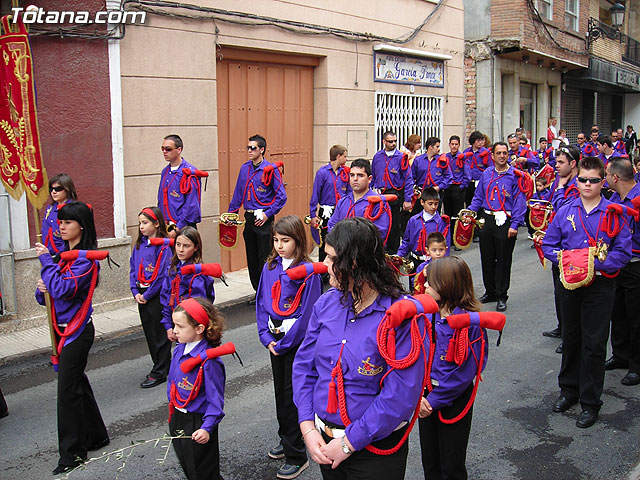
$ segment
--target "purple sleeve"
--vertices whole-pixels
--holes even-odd
[[[559,226],[560,221],[556,221],[557,218],[564,218],[566,215],[559,217],[562,213],[567,211],[564,209],[560,209],[547,228],[541,247],[545,257],[554,264],[558,265],[559,261],[557,255],[558,251],[562,250],[561,241],[561,235],[562,233]]]
[[[355,421],[346,428],[346,435],[355,450],[361,450],[373,441],[385,438],[402,422],[411,419],[423,392],[423,381],[425,372],[422,352],[414,364],[405,369],[391,369],[384,379],[384,383],[379,393],[360,418]],[[404,358],[408,353],[411,346],[411,340],[407,321],[397,329],[396,344],[396,358]]]
[[[264,347],[267,347],[274,339],[274,338],[268,328],[269,314],[270,308],[268,309],[266,302],[272,302],[271,291],[272,285],[270,272],[268,269],[268,264],[265,263],[262,271],[256,296],[256,321],[259,338]]]
[[[163,183],[165,171],[170,167],[166,166],[161,172],[161,178],[159,184],[157,198],[157,204],[159,209],[163,212],[165,212],[165,207],[162,192],[163,187]],[[167,220],[166,218],[165,221]]]
[[[206,403],[206,410],[203,416],[203,422],[200,428],[210,433],[217,424],[221,421],[224,416],[224,395],[226,374],[223,362],[218,359],[207,360],[204,366],[204,377],[203,382],[205,387]]]
[[[208,299],[213,304],[215,300],[214,281],[212,277],[202,274],[195,274],[192,279],[190,298],[196,297],[200,297]]]
[[[68,297],[73,297],[79,290],[86,291],[90,283],[91,277],[90,272],[93,265],[93,261],[83,258],[79,258],[73,262],[71,269],[62,274],[59,264],[55,263],[49,253],[38,257],[42,265],[41,276],[52,298],[56,299]]]
[[[201,207],[200,203],[201,187],[201,183],[198,177],[191,176],[190,180],[190,192],[184,195],[184,201],[180,213],[180,217],[177,222],[177,228],[180,229],[190,223],[196,224],[201,222]]]
[[[270,206],[266,208],[264,212],[267,217],[271,218],[278,214],[285,204],[287,200],[287,196],[281,174],[279,169],[274,169],[273,183],[275,194],[275,201]]]
[[[234,191],[228,210],[230,212],[238,212],[243,202],[244,184],[246,183],[248,172],[248,170],[243,163],[240,169]]]
[[[137,257],[137,251],[139,254],[139,247],[134,246],[131,254],[130,261],[130,289],[134,298],[138,294],[140,293],[137,286],[137,271],[139,263],[139,259]]]
[[[469,186],[471,179],[471,170],[469,164],[465,160],[463,168],[464,175],[464,179],[461,183],[460,189],[464,189]]]
[[[622,224],[621,231],[613,238],[609,246],[608,253],[606,260],[602,263],[596,256],[595,263],[595,269],[598,271],[602,270],[606,272],[613,273],[626,265],[631,258],[632,249],[631,242],[631,232],[628,225],[628,222],[624,222],[622,218],[619,219]]]
[[[412,249],[411,240],[413,230],[413,226],[414,222],[412,221],[414,217],[411,217],[405,229],[400,246],[398,249],[397,254],[399,256],[404,257],[409,254]]]
[[[452,181],[452,174],[450,169],[447,165],[447,168],[442,169],[442,173],[443,173],[441,182],[437,185],[441,189],[439,190],[444,190],[449,187]]]
[[[274,348],[280,354],[285,353],[299,345],[302,341],[308,326],[310,316],[314,305],[322,293],[322,284],[320,275],[314,273],[307,281],[301,300],[301,307],[302,311],[300,316],[292,327],[280,341],[278,341]]]
[[[517,229],[520,226],[524,225],[524,220],[527,209],[527,205],[526,198],[525,194],[520,190],[517,184],[517,178],[514,178],[514,189],[513,200],[514,204],[513,206],[511,222],[511,228]]]
[[[404,189],[404,202],[411,202],[413,196],[414,188],[414,179],[412,170],[409,166],[406,170],[406,177]]]
[[[469,342],[476,341],[469,346],[466,359],[459,367],[449,362],[441,361],[454,367],[443,369],[442,376],[439,380],[439,385],[434,387],[432,391],[426,396],[427,400],[435,412],[453,404],[454,400],[461,396],[473,381],[478,371],[478,366],[476,362],[480,360],[481,346],[481,334],[485,338],[485,354],[482,370],[486,364],[488,353],[487,344],[488,346],[486,331],[477,327],[469,327]]]
[[[169,304],[171,292],[171,277],[167,274],[163,280],[162,287],[160,290],[160,299],[162,306],[162,316],[161,321],[166,331],[173,328],[172,315],[172,309]]]
[[[320,168],[316,173],[314,180],[311,200],[310,201],[310,217],[313,218],[317,216],[317,209],[319,201],[319,193],[323,179],[322,171]]]
[[[339,215],[339,213],[342,209],[347,197],[348,196],[345,196],[340,199],[337,204],[331,217],[328,222],[328,231],[330,232],[335,225],[338,221],[342,220],[342,215]]]

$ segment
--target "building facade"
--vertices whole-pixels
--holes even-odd
[[[207,190],[202,193],[202,222],[198,228],[204,240],[205,261],[221,262],[225,271],[244,268],[244,248],[240,244],[232,254],[220,251],[217,240],[218,215],[227,210],[240,166],[246,159],[247,137],[258,132],[267,138],[267,159],[285,161],[284,179],[289,200],[281,214],[307,215],[314,172],[328,161],[329,148],[336,143],[347,146],[350,158],[371,158],[381,146],[382,133],[389,128],[397,132],[399,145],[412,133],[446,138],[464,133],[463,0],[392,0],[378,8],[364,0],[337,5],[306,1],[292,3],[275,0],[256,0],[249,8],[240,8],[238,2],[202,0],[185,8],[167,7],[165,2],[144,1],[145,22],[108,29],[108,40],[44,37],[43,43],[59,44],[75,56],[69,75],[83,76],[85,54],[99,64],[94,74],[98,86],[89,92],[81,83],[70,90],[53,83],[47,93],[38,84],[38,95],[58,96],[57,106],[65,103],[67,96],[77,95],[91,107],[86,112],[106,119],[94,133],[70,119],[63,130],[51,112],[40,111],[40,122],[49,122],[59,130],[52,131],[46,147],[61,163],[45,163],[50,174],[65,169],[89,185],[110,184],[104,200],[108,214],[100,220],[102,241],[119,245],[127,259],[132,237],[137,236],[137,214],[143,207],[156,204],[160,172],[165,163],[160,150],[164,135],[179,134],[184,140],[183,158],[209,173]],[[101,167],[87,176],[76,165],[92,157],[70,147],[76,142],[95,143]],[[34,60],[37,75],[54,77],[56,65],[43,65],[44,47],[39,53],[34,44]],[[32,299],[18,300],[17,318],[30,317],[37,307],[25,307]],[[105,305],[130,297],[126,288],[114,288]],[[33,265],[23,283],[36,285],[37,263],[33,257],[24,259]],[[26,212],[16,212],[11,221],[30,233]],[[106,273],[126,287],[127,261],[119,271]],[[139,9],[139,2],[123,2],[125,11]],[[81,197],[91,203],[92,192],[83,188]],[[13,256],[30,256],[29,244]],[[120,8],[120,2],[107,2],[107,8]],[[65,143],[67,131],[77,140]],[[100,97],[93,103],[93,91]]]

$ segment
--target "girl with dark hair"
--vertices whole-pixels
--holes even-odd
[[[41,230],[43,242],[53,256],[66,249],[64,242],[61,236],[58,221],[58,212],[60,208],[68,202],[77,200],[77,193],[73,181],[69,175],[62,173],[52,177],[49,181],[49,189],[52,202],[45,212]]]
[[[35,249],[42,266],[41,277],[37,284],[36,299],[44,306],[44,294],[48,292],[51,296],[54,327],[60,339],[57,350],[58,356],[51,358],[58,369],[58,382],[57,397],[59,456],[58,467],[52,472],[59,475],[76,467],[81,459],[85,459],[88,451],[101,448],[109,444],[109,437],[87,377],[84,372],[89,352],[94,339],[94,326],[91,319],[92,310],[91,299],[98,280],[99,262],[87,258],[86,251],[98,248],[92,210],[83,202],[72,202],[63,206],[58,213],[61,237],[65,242],[65,250],[79,250],[76,260],[55,262],[46,246],[37,242]]]
[[[273,247],[261,274],[256,300],[256,317],[259,337],[262,344],[269,350],[272,369],[276,404],[276,411],[279,427],[280,443],[268,452],[269,457],[275,459],[285,458],[285,463],[277,472],[277,478],[295,478],[309,465],[303,440],[298,425],[298,412],[293,402],[292,385],[292,366],[298,348],[304,337],[313,306],[321,293],[321,277],[313,272],[313,267],[307,254],[307,237],[303,223],[296,215],[282,217],[272,227]],[[292,278],[288,275],[293,267],[305,266],[305,274],[300,278]]]
[[[299,412],[300,429],[311,457],[319,464],[324,479],[404,479],[409,445],[403,441],[423,391],[424,362],[422,357],[404,369],[392,368],[380,352],[377,336],[378,327],[386,312],[401,296],[402,288],[395,273],[385,260],[383,243],[377,228],[371,221],[361,218],[350,218],[337,223],[326,238],[326,260],[331,288],[315,304],[304,339],[299,349],[293,366],[294,400]],[[408,322],[403,322],[395,330],[396,358],[405,358],[414,345]],[[377,449],[392,450],[383,453]]]
[[[171,245],[168,236],[164,219],[159,208],[155,207],[148,207],[141,210],[138,216],[139,226],[139,234],[130,259],[130,285],[131,291],[137,303],[143,329],[153,363],[152,369],[141,384],[141,388],[151,388],[163,382],[166,378],[168,372],[171,354],[171,343],[167,337],[166,331],[160,321],[162,317],[162,305],[160,301],[160,290],[166,277],[172,255]],[[167,240],[163,242],[154,242],[150,239]]]
[[[440,311],[430,318],[435,338],[435,350],[430,376],[433,385],[428,386],[429,393],[422,398],[419,426],[422,460],[425,478],[467,479],[466,454],[472,420],[472,405],[475,393],[473,380],[486,365],[487,355],[482,353],[487,339],[487,331],[476,324],[457,331],[449,325],[448,316],[480,311],[480,304],[475,296],[472,276],[468,265],[457,256],[436,259],[427,267],[428,277],[425,291],[437,301]],[[486,312],[481,315],[502,315],[494,312]],[[482,362],[480,369],[477,362]]]
[[[186,477],[190,480],[208,479],[215,480],[221,479],[218,436],[218,426],[224,415],[225,366],[219,356],[209,357],[208,349],[220,346],[224,321],[218,311],[208,300],[201,298],[190,298],[180,303],[172,313],[175,334],[178,342],[172,358],[167,389],[170,411],[169,424],[170,434],[175,437],[181,432],[185,435],[191,435],[190,439],[174,439],[172,443]],[[186,361],[192,362],[199,357],[202,361],[195,367],[187,369]]]
[[[168,339],[172,342],[177,340],[173,330],[172,313],[175,305],[188,298],[197,297],[207,298],[212,304],[215,298],[213,278],[200,272],[181,274],[181,268],[190,265],[199,266],[202,262],[202,241],[198,230],[190,226],[185,226],[177,232],[175,240],[175,253],[172,259],[168,270],[168,274],[165,278],[160,293],[160,299],[162,306],[162,322]]]

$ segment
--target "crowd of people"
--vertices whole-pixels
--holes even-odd
[[[575,425],[586,429],[598,420],[605,369],[628,368],[623,385],[640,384],[640,329],[634,311],[640,296],[640,230],[640,190],[630,158],[612,138],[592,129],[589,141],[580,133],[577,145],[565,145],[550,121],[550,137],[540,139],[540,149],[533,151],[519,131],[493,143],[479,131],[472,132],[464,151],[456,134],[448,139],[449,152],[441,154],[439,137],[423,139],[413,134],[399,150],[395,132],[383,133],[383,148],[369,161],[359,157],[346,166],[348,150],[339,144],[329,150],[329,163],[316,172],[307,220],[319,245],[319,262],[311,262],[303,219],[293,215],[274,219],[288,201],[280,165],[266,160],[266,138],[251,136],[230,204],[220,221],[221,246],[232,247],[242,224],[249,274],[254,291],[258,338],[269,354],[272,369],[279,443],[266,452],[269,457],[283,461],[276,478],[294,479],[309,466],[308,456],[319,464],[324,479],[403,479],[408,455],[407,436],[418,421],[425,478],[466,478],[466,453],[478,381],[487,361],[487,328],[501,330],[505,321],[513,252],[519,228],[527,224],[541,259],[551,261],[558,327],[543,334],[562,338],[562,361],[558,381],[561,393],[551,410],[562,413],[579,401],[582,409]],[[130,288],[137,305],[153,366],[139,386],[149,389],[167,382],[171,434],[185,434],[172,442],[187,479],[221,478],[217,427],[224,416],[225,369],[220,357],[234,352],[235,346],[222,343],[223,319],[215,307],[214,278],[225,280],[220,264],[203,263],[199,230],[202,172],[182,158],[183,143],[178,135],[168,135],[161,146],[167,165],[162,172],[157,205],[142,208],[138,214],[139,234],[133,246],[130,263]],[[49,304],[57,341],[53,363],[58,372],[58,423],[59,457],[55,475],[75,469],[90,452],[111,442],[84,370],[93,340],[92,297],[98,282],[100,262],[109,254],[98,250],[92,207],[78,200],[72,178],[60,173],[49,180],[51,198],[36,251],[42,267],[36,294],[39,303]],[[468,265],[453,253],[474,242],[474,229],[479,246],[485,292],[477,299]],[[613,356],[605,360],[610,318]],[[481,304],[496,302],[495,312],[481,310]],[[400,282],[402,274],[410,277],[410,292]]]

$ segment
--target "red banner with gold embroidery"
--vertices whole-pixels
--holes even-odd
[[[4,16],[2,20],[2,34],[0,38],[0,178],[10,195],[17,200],[21,197],[22,191],[26,192],[28,200],[39,210],[47,200],[49,195],[47,174],[42,161],[36,109],[32,58],[26,28],[20,19],[14,24],[11,16]]]

